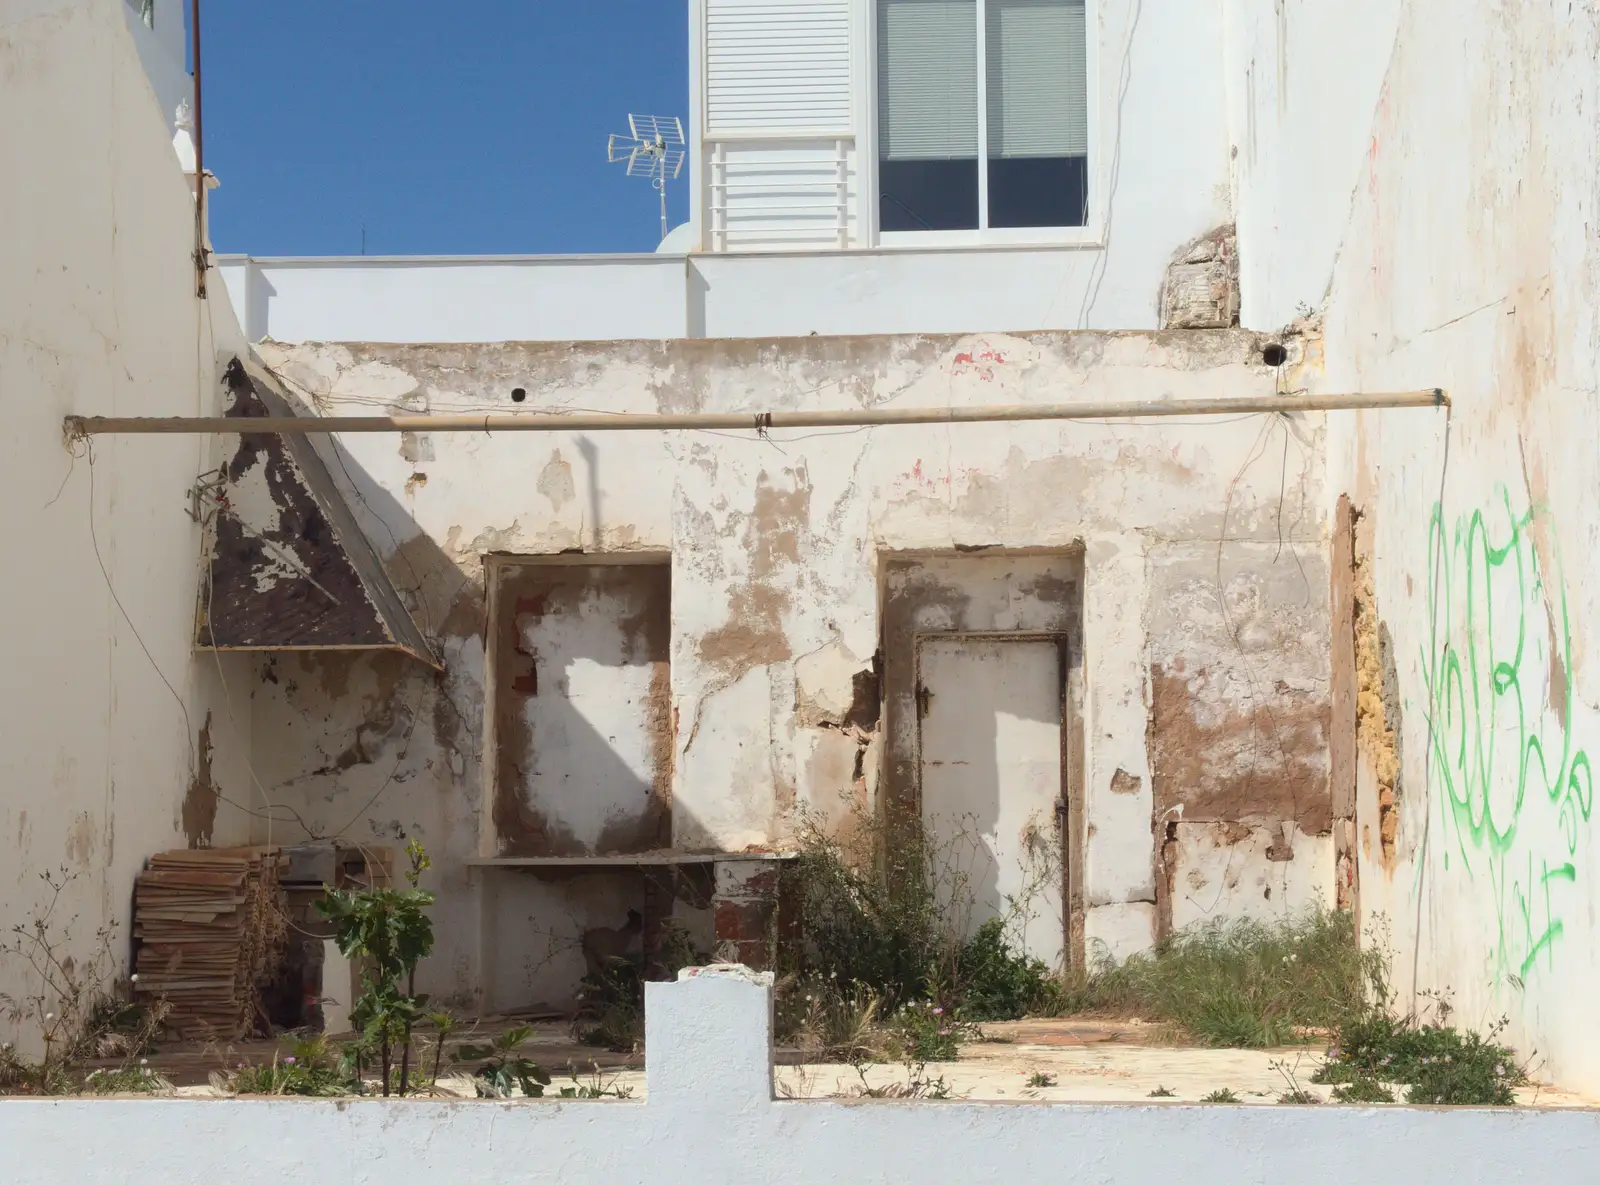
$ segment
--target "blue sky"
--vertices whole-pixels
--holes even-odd
[[[607,132],[626,131],[628,111],[687,116],[687,1],[677,0],[275,0],[269,3],[229,0],[203,8],[206,162],[223,183],[212,199],[211,227],[216,250],[264,255],[357,254],[365,221],[368,254],[479,254],[650,251],[659,239],[659,207],[647,180],[629,177],[604,159]],[[673,226],[687,218],[687,164],[670,202]]]

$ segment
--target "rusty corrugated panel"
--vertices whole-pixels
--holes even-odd
[[[436,667],[439,661],[410,614],[312,442],[304,437],[243,433],[224,470],[211,552],[200,597],[197,644],[203,648],[261,650],[310,649],[398,649]],[[229,418],[304,414],[268,374],[234,357],[224,377],[231,399]]]

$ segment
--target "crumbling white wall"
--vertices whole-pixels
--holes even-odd
[[[1333,89],[1305,93],[1308,117],[1285,124],[1283,135],[1321,152],[1316,127],[1356,118],[1364,146],[1326,303],[1324,358],[1307,376],[1327,390],[1445,387],[1453,411],[1332,416],[1329,496],[1347,491],[1358,511],[1358,600],[1360,900],[1366,926],[1393,948],[1402,1004],[1428,1005],[1420,992],[1447,991],[1460,1019],[1483,1027],[1507,1016],[1510,1036],[1558,1079],[1582,1090],[1600,1085],[1600,1025],[1590,1004],[1600,956],[1591,756],[1600,742],[1600,655],[1593,625],[1600,606],[1600,503],[1595,499],[1600,351],[1596,333],[1600,253],[1593,227],[1600,161],[1594,114],[1600,101],[1600,12],[1595,5],[1507,5],[1486,0],[1414,0],[1377,6],[1379,39],[1363,25],[1360,53],[1325,59],[1360,84],[1382,80],[1372,105]],[[1364,6],[1330,2],[1283,4],[1288,41],[1323,54],[1328,26],[1357,21]],[[1241,218],[1241,254],[1293,251],[1293,237],[1247,239]],[[1304,76],[1292,55],[1286,80],[1291,96]],[[1277,294],[1253,302],[1246,278],[1246,308],[1272,306]],[[1343,128],[1334,144],[1349,145],[1357,129]]]
[[[1277,704],[1273,673],[1252,688],[1239,658],[1259,628],[1273,637],[1281,606],[1258,585],[1292,587],[1300,631],[1313,630],[1326,590],[1319,416],[1154,424],[1029,424],[773,433],[443,434],[344,437],[335,472],[447,660],[442,680],[385,660],[293,656],[270,664],[256,690],[257,770],[273,795],[313,825],[379,841],[421,836],[435,857],[445,918],[430,991],[471,993],[480,933],[464,922],[476,908],[465,861],[478,854],[483,698],[483,558],[491,552],[672,552],[673,840],[679,846],[730,849],[781,842],[808,807],[835,818],[871,800],[880,751],[825,710],[852,703],[851,676],[869,668],[880,641],[880,555],[991,548],[1083,551],[1086,936],[1122,954],[1150,945],[1156,926],[1149,676],[1158,638],[1203,615],[1184,648],[1188,679],[1210,672],[1244,735],[1262,738],[1237,759],[1271,782],[1278,749],[1251,699]],[[449,346],[265,345],[265,358],[320,411],[570,409],[641,411],[954,404],[1267,393],[1275,384],[1252,335],[1227,331],[1148,334],[791,339],[778,341]],[[1170,556],[1188,557],[1190,610],[1157,607],[1176,592],[1151,574]],[[548,922],[495,931],[504,962],[517,967]],[[572,919],[563,958],[583,925],[620,925],[616,914]],[[1228,626],[1217,611],[1219,570],[1234,610]],[[555,898],[526,912],[566,922]],[[1309,902],[1292,891],[1273,901],[1286,910]]]
[[[142,67],[118,0],[19,0],[0,12],[0,161],[0,384],[9,419],[0,452],[8,574],[3,600],[8,652],[0,698],[0,831],[9,857],[0,880],[0,920],[26,925],[49,897],[42,873],[71,878],[51,923],[55,934],[72,927],[60,953],[85,963],[97,927],[115,923],[115,961],[125,958],[132,879],[152,850],[245,838],[247,819],[230,803],[251,801],[243,750],[249,722],[249,666],[191,654],[200,533],[186,513],[188,489],[209,463],[210,441],[182,437],[102,438],[68,452],[61,425],[65,414],[216,414],[218,348],[240,339],[221,283],[204,305],[194,297],[194,208],[171,146],[171,133]],[[16,959],[0,958],[0,993],[26,994],[32,981]],[[0,1009],[0,1034],[30,1043],[39,1035],[30,1027],[15,1028]]]

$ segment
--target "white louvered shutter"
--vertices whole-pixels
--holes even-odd
[[[1084,0],[986,0],[986,84],[989,133],[988,150],[991,157],[1061,157],[1087,154],[1086,22]]]
[[[850,0],[706,0],[706,121],[709,134],[811,131],[848,133],[852,132]]]
[[[975,0],[878,0],[878,76],[880,156],[884,160],[963,159],[978,155],[977,87],[977,13]]]

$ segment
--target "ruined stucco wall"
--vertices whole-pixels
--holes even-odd
[[[1158,864],[1158,924],[1170,930],[1219,914],[1261,916],[1281,912],[1283,899],[1304,901],[1308,884],[1322,889],[1322,904],[1331,905],[1332,812],[1329,785],[1329,583],[1324,550],[1289,539],[1281,550],[1276,542],[1166,543],[1151,560],[1151,709],[1149,732],[1156,812],[1164,830]],[[1286,514],[1313,514],[1305,486],[1288,493]]]
[[[672,751],[670,667],[670,566],[666,563],[589,565],[498,562],[491,566],[494,727],[492,736],[491,803],[484,847],[495,856],[548,856],[635,854],[670,848]]]
[[[91,451],[62,446],[65,414],[215,414],[220,406],[216,354],[243,345],[221,284],[206,305],[194,296],[194,208],[171,146],[171,130],[150,89],[119,3],[23,0],[0,8],[0,110],[0,158],[8,163],[0,187],[0,384],[9,418],[0,453],[0,485],[7,509],[6,660],[0,700],[0,833],[8,859],[0,876],[0,916],[6,929],[29,922],[49,896],[41,874],[71,877],[51,926],[72,934],[56,953],[86,963],[97,927],[116,924],[112,950],[122,971],[134,874],[153,850],[244,839],[254,790],[245,764],[251,678],[248,662],[192,653],[200,532],[186,512],[197,475],[216,464],[210,442],[193,438],[99,438]],[[30,982],[15,961],[0,958],[0,993],[26,993]],[[36,1027],[15,1027],[0,1008],[0,1040],[35,1041]]]
[[[484,565],[491,553],[671,552],[672,833],[675,847],[732,850],[781,842],[806,810],[840,821],[855,804],[873,805],[884,756],[872,701],[882,629],[882,559],[895,552],[952,554],[991,548],[1082,557],[1084,890],[1086,937],[1122,955],[1150,944],[1157,930],[1156,780],[1149,734],[1153,664],[1195,683],[1190,732],[1221,722],[1237,800],[1264,799],[1244,816],[1268,838],[1242,846],[1255,910],[1267,877],[1273,909],[1304,905],[1325,834],[1311,788],[1318,775],[1315,635],[1326,653],[1325,517],[1320,510],[1320,416],[1150,424],[1066,423],[772,433],[452,434],[346,437],[334,472],[446,660],[442,677],[408,669],[380,680],[373,660],[281,659],[256,691],[255,718],[268,782],[316,827],[346,824],[359,836],[426,839],[442,883],[444,966],[466,969],[433,989],[469,991],[477,930],[461,923],[476,907],[464,861],[479,853],[484,683]],[[1170,333],[431,346],[263,345],[263,356],[320,411],[579,409],[637,411],[994,403],[1264,393],[1275,387],[1255,337],[1234,330]],[[526,932],[550,927],[567,889],[529,889],[533,877],[489,874],[522,896],[523,931],[498,930],[497,951],[518,965]],[[1251,679],[1253,647],[1290,647],[1294,660]],[[604,902],[559,937],[567,951],[581,927],[621,923]],[[1294,863],[1267,855],[1293,822]],[[1298,788],[1286,799],[1272,788],[1285,776]]]
[[[1442,386],[1452,395],[1453,412],[1343,414],[1330,420],[1331,494],[1346,490],[1357,510],[1358,846],[1364,923],[1392,946],[1403,1004],[1425,991],[1448,990],[1459,1015],[1477,1025],[1509,1017],[1508,1034],[1558,1080],[1584,1090],[1600,1085],[1600,1023],[1591,1004],[1600,954],[1591,754],[1600,740],[1600,657],[1593,625],[1600,610],[1600,503],[1595,498],[1600,348],[1596,333],[1600,254],[1593,226],[1600,162],[1594,115],[1600,100],[1600,12],[1593,3],[1551,6],[1412,0],[1399,6],[1398,35],[1368,48],[1383,80],[1325,314],[1325,371],[1311,380],[1333,390]],[[1304,5],[1327,16],[1347,4]]]

